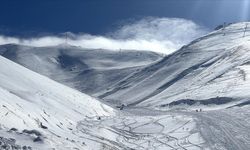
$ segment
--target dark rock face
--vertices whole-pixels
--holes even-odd
[[[10,138],[0,137],[0,149],[3,150],[32,150],[32,147],[28,146],[23,146],[16,144],[16,140],[12,138]]]
[[[213,98],[202,100],[185,99],[184,99],[172,102],[168,104],[161,105],[162,107],[166,107],[167,106],[172,107],[177,106],[183,104],[191,106],[196,104],[207,105],[219,105],[228,103],[234,101],[235,99],[227,97],[217,97]]]

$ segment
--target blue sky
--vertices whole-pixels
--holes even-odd
[[[235,22],[245,20],[249,20],[249,12],[246,5],[248,0],[1,0],[0,11],[0,32],[4,34],[15,35],[21,34],[26,35],[31,35],[35,33],[58,33],[70,31],[70,32],[77,33],[81,32],[93,34],[102,34],[108,32],[120,24],[125,22],[128,20],[138,19],[149,16],[158,17],[171,17],[188,19],[209,28],[214,28],[215,26],[224,22]]]
[[[149,50],[162,53],[169,54],[195,39],[202,36],[212,30],[217,26],[225,22],[230,23],[250,20],[249,10],[250,0],[0,0],[0,44],[6,44],[13,43],[34,46],[52,46],[65,43],[65,32],[69,32],[69,44],[86,48],[123,49]]]

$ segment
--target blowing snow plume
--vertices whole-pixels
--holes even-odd
[[[83,48],[100,48],[114,50],[121,49],[148,50],[165,54],[169,54],[180,48],[180,47],[201,36],[207,33],[207,29],[189,20],[177,18],[159,18],[149,17],[123,25],[115,31],[111,33],[104,35],[75,34],[71,33],[67,43],[74,46],[79,46]],[[30,38],[25,39],[12,37],[0,36],[0,44],[9,44],[11,43],[25,45],[39,47],[60,45],[65,43],[65,37],[59,36],[49,36]]]

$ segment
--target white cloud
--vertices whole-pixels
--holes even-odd
[[[207,33],[207,29],[204,28],[189,20],[182,19],[178,18],[156,18],[150,17],[137,21],[135,21],[129,24],[124,25],[112,33],[107,34],[102,36],[95,36],[86,34],[76,35],[72,34],[68,41],[69,44],[86,48],[99,48],[116,50],[119,49],[125,49],[148,50],[168,54],[173,52],[178,49],[182,46],[203,35]],[[0,36],[0,44],[7,44],[12,43],[33,46],[37,47],[50,46],[54,46],[65,43],[65,37],[53,36],[48,36],[36,38],[23,39],[19,38]]]

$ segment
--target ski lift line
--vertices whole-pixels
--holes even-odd
[[[242,32],[242,30],[241,31],[223,32],[219,34],[222,34],[223,35],[227,33],[227,34],[234,34],[234,33],[239,33]],[[247,29],[245,32],[246,33],[250,31],[250,29]],[[244,31],[243,32],[244,32]]]
[[[226,27],[225,22],[223,26],[223,27],[221,31],[222,31],[221,34],[223,34],[224,37],[226,34],[227,32],[227,34],[241,32],[242,30],[242,28],[238,28],[233,30],[234,31],[226,30]],[[243,37],[245,37],[247,32],[250,31],[250,29],[248,29],[248,23],[246,23],[245,27],[243,29]],[[229,31],[231,32],[228,32]]]

